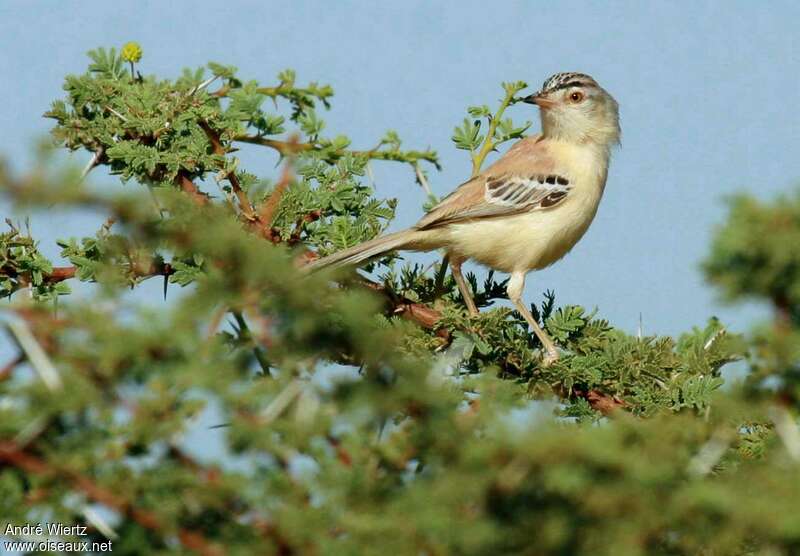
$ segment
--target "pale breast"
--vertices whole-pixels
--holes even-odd
[[[505,272],[535,270],[551,265],[568,253],[587,231],[597,211],[605,185],[607,162],[602,153],[568,145],[555,151],[561,162],[560,167],[569,169],[570,183],[573,187],[563,202],[551,208],[539,209],[512,216],[480,219],[452,224],[442,231],[442,238],[456,255],[474,260],[489,267]]]

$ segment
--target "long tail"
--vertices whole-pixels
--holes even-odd
[[[406,247],[414,243],[420,231],[411,229],[385,235],[338,252],[310,263],[304,267],[306,270],[313,271],[332,266],[344,266],[355,265],[369,259],[385,253]]]

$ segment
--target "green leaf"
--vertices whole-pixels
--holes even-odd
[[[480,134],[481,123],[479,120],[471,121],[465,117],[462,125],[455,128],[451,139],[455,144],[458,149],[473,151],[477,149],[484,140],[484,136]]]

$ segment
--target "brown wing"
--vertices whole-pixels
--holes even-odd
[[[419,229],[426,229],[464,220],[504,216],[552,206],[561,201],[571,189],[567,176],[552,172],[553,164],[543,143],[536,136],[524,139],[516,143],[509,152],[480,175],[461,185],[423,217],[415,227]]]
[[[480,175],[461,185],[449,195],[447,196],[435,206],[417,223],[416,227],[420,229],[428,228],[443,224],[449,221],[460,213],[463,207],[472,206],[481,202],[484,194],[485,177]]]

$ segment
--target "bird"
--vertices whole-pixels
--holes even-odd
[[[621,131],[618,102],[588,74],[576,72],[561,72],[546,79],[539,91],[519,100],[539,107],[542,132],[517,140],[504,155],[484,170],[459,186],[426,213],[416,224],[405,230],[387,234],[316,260],[307,265],[312,272],[325,267],[351,266],[397,250],[420,251],[444,250],[449,258],[453,275],[470,315],[477,315],[478,311],[461,270],[464,262],[469,260],[510,275],[507,285],[507,296],[541,342],[543,366],[548,366],[560,358],[557,347],[522,300],[526,274],[549,266],[564,257],[584,235],[596,215],[606,184],[612,148],[620,144]]]

